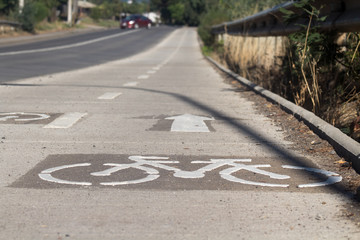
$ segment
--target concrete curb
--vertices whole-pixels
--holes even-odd
[[[351,162],[353,167],[357,173],[360,173],[360,143],[357,142],[343,133],[337,128],[318,117],[313,113],[300,107],[289,101],[272,92],[261,87],[242,77],[228,69],[227,69],[211,58],[209,57],[205,57],[219,69],[225,73],[236,79],[237,81],[246,86],[267,99],[272,102],[279,104],[281,108],[282,108],[289,113],[293,114],[297,119],[304,122],[312,130],[322,138],[328,141],[334,148],[340,156],[344,157],[347,161]]]

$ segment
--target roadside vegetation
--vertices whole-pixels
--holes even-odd
[[[198,31],[204,43],[205,54],[211,54],[234,71],[256,83],[315,113],[320,117],[332,124],[356,140],[360,141],[360,40],[360,33],[355,32],[343,34],[334,32],[322,32],[311,24],[325,20],[326,16],[319,16],[319,10],[312,5],[313,0],[297,0],[297,7],[303,10],[304,14],[300,16],[284,10],[289,22],[301,17],[307,19],[307,23],[301,26],[303,30],[285,37],[264,37],[258,38],[254,37],[226,36],[226,41],[216,39],[210,32],[211,26],[226,21],[246,17],[266,8],[274,6],[285,1],[261,1],[262,5],[255,3],[258,1],[218,1],[218,5],[206,12],[201,19]]]
[[[21,10],[19,7],[19,0],[0,0],[0,20],[5,20],[19,23],[22,27],[16,31],[22,31],[30,33],[36,33],[44,31],[58,31],[73,28],[84,27],[80,24],[91,25],[95,25],[105,27],[118,27],[120,18],[122,13],[131,14],[148,12],[151,10],[149,1],[135,1],[131,4],[121,0],[89,0],[87,1],[96,4],[96,7],[87,9],[83,15],[78,11],[73,13],[71,25],[67,23],[67,0],[25,0],[25,5]]]

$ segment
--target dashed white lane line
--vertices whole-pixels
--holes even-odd
[[[157,72],[154,70],[150,70],[146,73],[151,74],[153,74]]]
[[[52,128],[59,129],[63,129],[72,127],[72,126],[82,118],[88,114],[86,113],[73,112],[71,113],[66,113],[56,119],[52,122],[47,125],[44,126],[44,128],[49,128],[54,129]]]
[[[134,87],[138,85],[140,83],[138,82],[128,82],[122,85],[125,87]]]
[[[149,75],[141,75],[136,78],[140,79],[148,79],[149,77]]]
[[[114,99],[122,94],[121,92],[107,92],[109,93],[105,93],[97,98],[100,100],[110,100]]]

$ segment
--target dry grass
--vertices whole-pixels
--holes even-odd
[[[282,63],[281,59],[286,55],[284,40],[285,42],[285,37],[247,37],[226,35],[224,39],[224,56],[228,65],[234,70],[243,76],[268,89],[272,89],[275,83],[271,81],[271,77],[281,68]]]
[[[287,37],[251,37],[224,35],[222,39],[224,44],[224,51],[222,56],[230,69],[260,86],[282,96],[287,99],[294,102],[298,105],[310,110],[330,123],[341,129],[355,139],[360,141],[360,115],[359,70],[360,62],[359,58],[360,40],[360,35],[356,34],[350,36],[355,36],[351,43],[346,45],[346,51],[343,52],[344,57],[340,60],[344,62],[343,66],[338,63],[336,65],[320,66],[318,60],[306,52],[307,46],[295,49]]]

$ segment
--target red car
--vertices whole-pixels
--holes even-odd
[[[135,29],[140,28],[146,27],[147,28],[151,28],[152,24],[152,21],[148,18],[142,15],[131,15],[121,20],[120,27],[121,28]]]

